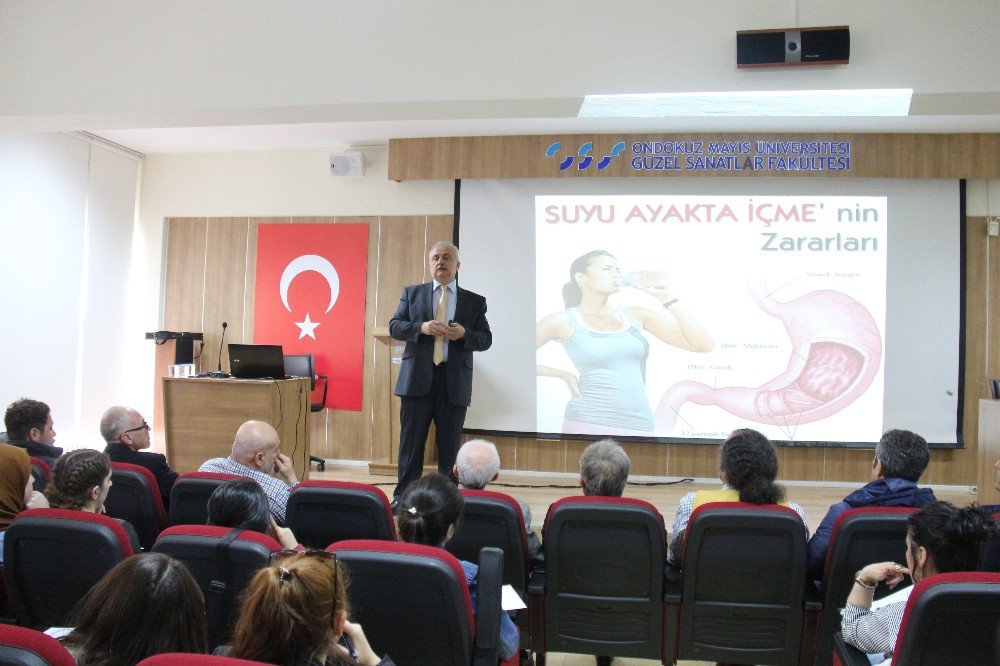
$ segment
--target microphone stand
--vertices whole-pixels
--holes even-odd
[[[222,324],[222,339],[220,342],[220,348],[218,358],[217,370],[209,375],[212,378],[229,378],[230,374],[222,372],[221,362],[222,350],[223,350],[225,335],[228,324],[225,320]]]

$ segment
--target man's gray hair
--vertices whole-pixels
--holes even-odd
[[[620,497],[624,492],[630,470],[630,461],[624,449],[611,439],[602,439],[588,446],[584,451],[580,460],[580,476],[584,494],[597,496]]]
[[[102,417],[100,424],[100,432],[102,437],[106,443],[115,443],[126,428],[129,420],[129,413],[131,410],[122,406],[115,406],[108,408]]]
[[[457,475],[459,484],[467,488],[479,490],[483,489],[499,474],[500,460],[495,444],[482,439],[473,439],[465,443],[460,449],[456,457]]]
[[[876,446],[875,453],[876,458],[882,462],[884,478],[902,478],[916,483],[928,465],[930,457],[928,444],[922,436],[907,430],[893,429],[884,433]]]
[[[459,260],[459,250],[456,245],[448,241],[438,241],[432,245],[428,253],[428,256],[432,255],[437,248],[447,248],[451,250],[456,260]]]

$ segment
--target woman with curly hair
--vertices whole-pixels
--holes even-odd
[[[705,490],[689,493],[682,497],[673,524],[671,541],[668,554],[668,562],[680,566],[682,557],[684,532],[694,509],[701,505],[713,502],[740,502],[756,504],[783,504],[794,510],[800,517],[808,535],[808,519],[802,507],[793,502],[786,502],[784,488],[775,483],[778,469],[778,460],[774,445],[761,433],[752,429],[745,428],[733,431],[719,449],[719,477],[723,484],[720,490]]]
[[[78,510],[100,514],[105,514],[104,502],[112,485],[110,460],[107,454],[93,449],[79,449],[64,454],[57,459],[52,470],[52,479],[44,491],[51,508]],[[126,531],[134,553],[141,550],[137,534],[133,526],[126,521],[115,518]]]

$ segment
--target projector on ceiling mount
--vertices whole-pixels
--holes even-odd
[[[850,35],[848,26],[820,27],[737,31],[737,68],[848,64],[850,53]]]

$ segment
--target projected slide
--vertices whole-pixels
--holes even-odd
[[[754,426],[774,439],[796,441],[875,441],[883,430],[883,343],[886,314],[887,199],[879,196],[576,195],[535,197],[536,413],[537,432],[718,439],[737,427]]]

